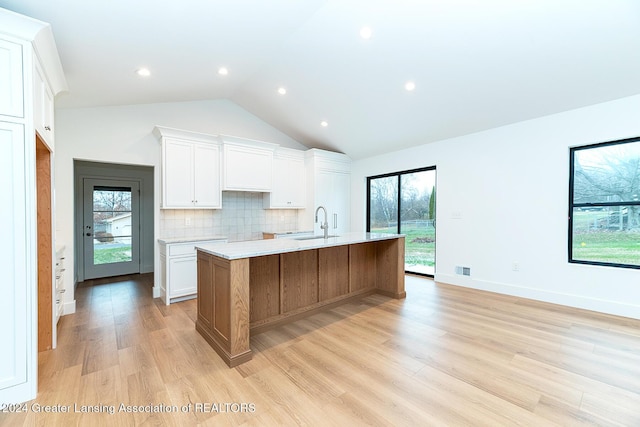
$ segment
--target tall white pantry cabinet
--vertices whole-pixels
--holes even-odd
[[[320,228],[320,223],[324,222],[324,213],[321,209],[318,213],[318,222],[314,223],[315,217],[314,213],[318,206],[323,206],[326,210],[330,235],[338,235],[351,231],[350,220],[351,159],[343,154],[317,149],[310,149],[305,152],[305,159],[307,178],[307,203],[306,212],[301,224],[301,229],[314,229],[316,234],[324,233]]]
[[[0,220],[3,243],[0,247],[0,269],[3,273],[0,289],[0,340],[3,347],[0,353],[0,403],[19,403],[35,398],[37,390],[38,323],[38,252],[36,158],[36,131],[48,150],[52,163],[54,147],[53,126],[53,97],[59,92],[67,88],[51,29],[48,24],[0,8],[0,179],[2,195],[0,206]],[[55,244],[52,225],[50,230],[40,230],[49,236],[51,260],[39,260],[52,266],[44,274],[51,274],[51,282],[55,288]],[[46,206],[45,212],[49,212],[52,218],[49,224],[53,224],[53,206]]]

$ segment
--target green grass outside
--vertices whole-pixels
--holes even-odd
[[[401,233],[406,235],[405,242],[405,263],[412,265],[420,265],[434,267],[435,263],[435,228],[431,227],[421,227],[417,228],[411,227],[405,227]],[[384,233],[396,233],[396,229],[392,227],[390,228],[382,228],[372,229],[371,232]],[[430,242],[421,242],[415,240],[423,238],[433,240]]]
[[[579,233],[574,233],[573,238],[572,256],[574,260],[602,262],[635,265],[640,265],[640,232],[622,231],[595,231],[597,232]]]
[[[131,253],[131,246],[124,246],[126,247],[112,248],[100,248],[98,247],[94,248],[94,265],[122,262],[129,262],[132,260]]]
[[[581,211],[575,210],[573,217],[573,226],[574,232],[573,237],[572,254],[574,260],[600,262],[634,265],[640,265],[640,231],[617,230],[615,221],[609,225],[614,228],[609,229],[597,228],[608,225],[608,219],[611,213],[605,210]]]

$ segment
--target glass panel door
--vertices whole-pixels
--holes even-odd
[[[84,223],[83,230],[84,252],[84,279],[139,273],[139,186],[137,182],[132,182],[113,180],[84,179]]]
[[[401,174],[399,178],[401,199],[400,208],[400,225],[399,232],[406,235],[405,242],[405,271],[429,275],[434,275],[435,259],[435,170],[421,171]]]
[[[369,184],[369,231],[377,233],[387,233],[391,234],[398,233],[398,176],[371,178]]]
[[[435,271],[436,215],[436,172],[435,167],[406,171],[371,177],[367,179],[368,204],[367,209],[367,231],[381,233],[398,233],[405,234],[405,271],[413,273],[428,275],[434,275]]]

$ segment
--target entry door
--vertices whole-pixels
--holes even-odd
[[[83,229],[84,279],[90,279],[137,273],[140,273],[139,238],[140,223],[139,216],[139,182],[129,181],[84,178],[83,183]]]

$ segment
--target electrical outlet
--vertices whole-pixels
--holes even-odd
[[[520,269],[520,267],[519,262],[515,261],[513,262],[512,263],[512,270],[515,271],[519,271]]]
[[[185,217],[185,226],[190,226],[191,224],[191,217]]]

